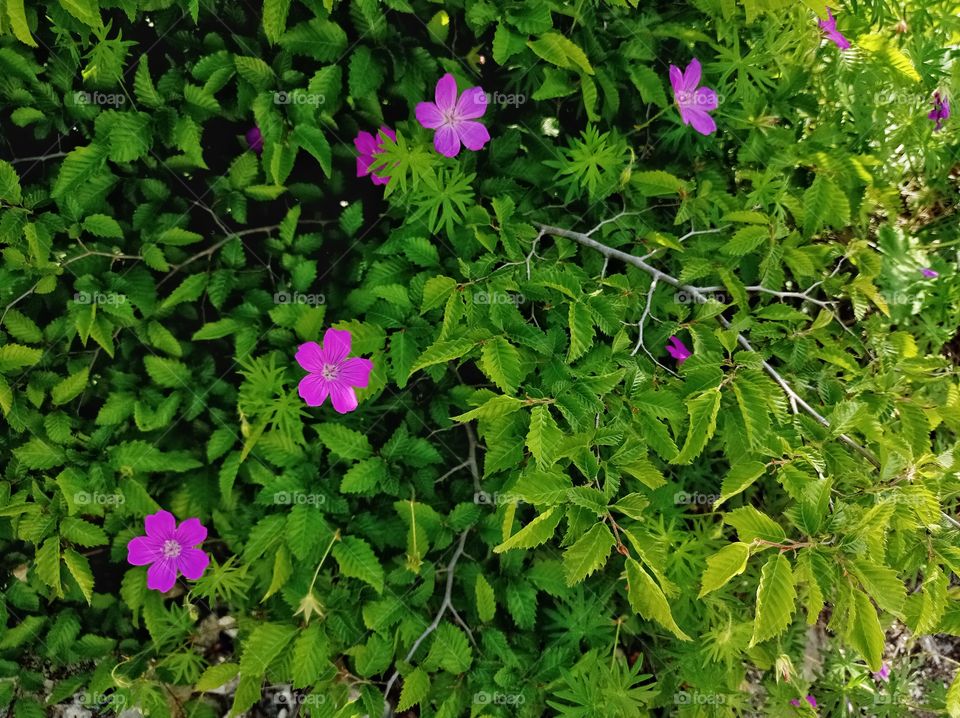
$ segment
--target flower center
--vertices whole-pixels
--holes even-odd
[[[330,381],[336,380],[339,374],[339,366],[332,364],[324,364],[321,371],[321,375],[325,380]]]
[[[163,556],[167,558],[176,558],[182,553],[182,547],[178,541],[170,539],[164,542],[162,549]]]

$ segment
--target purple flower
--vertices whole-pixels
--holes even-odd
[[[263,147],[263,138],[260,130],[257,126],[253,126],[245,135],[248,145],[254,152],[258,154],[262,153]]]
[[[358,153],[357,162],[357,177],[362,177],[370,174],[374,185],[386,185],[391,178],[386,175],[378,175],[374,170],[383,171],[384,168],[380,166],[374,167],[374,156],[383,149],[383,140],[384,136],[395,142],[397,137],[393,130],[385,126],[381,126],[379,135],[375,138],[368,132],[360,131],[354,141]]]
[[[933,131],[940,131],[943,126],[943,122],[950,117],[949,100],[938,91],[934,91],[932,111],[928,114],[928,118],[936,123]]]
[[[460,151],[461,143],[472,151],[479,151],[491,138],[485,126],[474,120],[484,115],[487,104],[487,98],[482,88],[474,87],[464,90],[458,101],[456,80],[448,72],[437,83],[435,90],[435,102],[421,102],[416,106],[415,111],[418,122],[427,129],[435,129],[434,146],[439,153],[447,157],[455,157]]]
[[[817,703],[815,697],[812,695],[806,695],[805,699],[813,708],[817,708]],[[790,702],[791,705],[799,707],[800,703],[798,699],[792,699]]]
[[[128,544],[128,562],[134,566],[150,565],[147,574],[147,585],[149,589],[167,592],[174,586],[178,572],[191,581],[201,577],[209,562],[209,556],[202,550],[195,548],[207,538],[207,530],[197,518],[188,518],[177,526],[174,516],[169,512],[162,510],[145,517],[146,536],[135,537]]]
[[[697,59],[693,58],[683,73],[677,66],[669,65],[669,75],[675,98],[684,125],[692,125],[695,130],[704,135],[708,135],[716,131],[715,121],[708,115],[708,111],[715,110],[719,104],[716,92],[712,89],[705,87],[698,87],[701,77],[701,65]]]
[[[930,279],[937,278],[940,274],[934,270],[930,268],[923,268],[920,273],[926,278]]]
[[[330,328],[325,332],[322,347],[314,342],[307,342],[299,347],[295,357],[300,366],[310,373],[299,382],[298,393],[309,406],[321,406],[329,394],[334,409],[339,413],[344,414],[356,409],[359,405],[353,387],[366,388],[373,365],[371,360],[362,358],[346,358],[351,350],[352,337],[349,331]]]
[[[688,350],[679,338],[675,336],[671,336],[669,342],[666,346],[667,352],[681,364],[692,355],[692,351]]]
[[[828,39],[832,40],[842,51],[848,49],[852,46],[845,36],[836,29],[836,20],[829,8],[827,8],[828,20],[819,20],[819,26],[825,33]]]
[[[873,677],[877,680],[888,681],[890,672],[889,666],[884,662],[881,667],[880,671],[873,673]]]

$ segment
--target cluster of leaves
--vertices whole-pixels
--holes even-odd
[[[949,246],[956,200],[955,129],[934,135],[926,114],[933,89],[960,92],[953,42],[960,20],[937,3],[910,0],[906,17],[882,0],[833,8],[854,48],[843,55],[820,40],[817,2],[705,0],[691,2],[448,0],[265,0],[260,14],[227,0],[7,1],[0,3],[0,105],[5,161],[0,161],[0,458],[0,614],[0,705],[29,718],[82,692],[105,710],[136,706],[154,716],[211,716],[248,711],[279,685],[292,687],[303,715],[348,718],[414,709],[422,716],[639,716],[661,709],[687,715],[812,714],[789,703],[813,691],[835,714],[914,700],[907,660],[895,664],[890,696],[865,679],[888,659],[887,630],[960,636],[960,534],[946,518],[956,510],[960,389],[953,362],[960,284],[935,250]],[[147,591],[144,568],[126,565],[126,545],[159,507],[209,526],[210,569],[189,591]],[[296,347],[331,326],[351,331],[354,355],[371,357],[375,368],[353,414],[307,408],[297,394]],[[488,148],[446,160],[412,116],[443,72],[490,92]],[[670,106],[666,66],[697,55],[721,99],[715,136],[694,135]],[[392,178],[384,188],[354,177],[353,136],[386,124],[398,132],[379,158]],[[705,303],[580,239],[639,256],[684,285],[712,288]],[[920,685],[925,707],[960,715],[960,683]],[[677,368],[662,347],[672,334],[687,337],[694,355]],[[263,153],[251,152],[243,137],[253,125],[263,133]],[[928,265],[941,271],[936,283],[919,278]],[[826,424],[797,408],[815,406]]]

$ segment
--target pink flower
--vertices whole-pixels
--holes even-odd
[[[819,26],[825,33],[828,39],[832,40],[842,51],[848,49],[852,46],[845,36],[836,29],[836,20],[829,8],[827,8],[828,16],[828,20],[819,20]]]
[[[928,115],[929,120],[935,121],[935,126],[934,131],[940,131],[943,126],[943,122],[950,117],[949,100],[938,91],[935,91],[932,101],[933,103],[933,109]]]
[[[381,126],[379,135],[376,139],[368,132],[360,131],[354,141],[358,153],[357,162],[357,177],[362,177],[370,174],[374,185],[386,185],[391,177],[384,175],[378,175],[374,170],[383,171],[383,167],[374,167],[374,156],[383,149],[383,135],[396,142],[396,135],[393,130],[385,126]]]
[[[263,147],[263,138],[260,130],[257,126],[253,126],[245,135],[248,145],[254,152],[258,154],[262,153]]]
[[[681,364],[693,354],[689,349],[688,350],[679,338],[675,336],[671,336],[669,342],[666,346],[667,352]]]
[[[923,268],[920,273],[926,278],[930,279],[937,278],[940,274],[934,270],[930,268]]]
[[[817,708],[817,703],[815,697],[811,695],[806,695],[805,699],[813,708]],[[798,699],[792,699],[790,702],[791,705],[799,707],[800,703]]]
[[[427,129],[435,129],[434,146],[439,153],[447,157],[455,157],[460,151],[461,143],[472,151],[479,151],[491,138],[485,126],[474,120],[484,115],[487,103],[486,95],[481,87],[473,87],[464,91],[458,101],[456,80],[448,72],[437,83],[435,90],[435,102],[421,102],[416,106],[415,111],[418,122]]]
[[[357,409],[358,403],[353,387],[367,388],[373,366],[372,361],[364,358],[346,358],[351,350],[352,337],[349,331],[330,328],[325,332],[322,347],[314,342],[307,342],[299,347],[295,357],[300,366],[310,373],[300,381],[298,389],[299,394],[309,406],[321,406],[329,394],[334,409],[339,413],[344,414]]]
[[[890,670],[888,665],[884,662],[880,670],[873,673],[873,677],[877,680],[889,681]]]
[[[673,88],[675,99],[682,120],[685,125],[692,125],[695,130],[704,135],[709,135],[717,130],[715,122],[709,115],[708,111],[715,110],[719,104],[716,92],[712,89],[705,87],[698,87],[701,79],[701,66],[698,60],[693,58],[683,73],[677,66],[670,65],[669,70],[670,81]]]
[[[195,548],[207,538],[207,530],[197,518],[188,518],[177,526],[174,516],[169,512],[162,510],[145,517],[146,536],[135,537],[128,544],[128,562],[134,566],[150,565],[147,574],[147,585],[149,589],[167,592],[174,586],[178,572],[191,581],[201,577],[209,562],[209,556],[202,550]]]

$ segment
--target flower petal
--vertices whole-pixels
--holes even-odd
[[[435,104],[430,102],[422,102],[417,104],[415,111],[416,117],[418,121],[424,128],[431,129],[439,128],[443,123],[445,119]]]
[[[150,564],[162,557],[162,544],[154,539],[146,536],[140,536],[131,540],[127,545],[128,553],[127,559],[130,564],[137,566],[141,566]]]
[[[164,510],[161,510],[156,513],[145,516],[145,524],[146,534],[151,538],[160,542],[167,540],[172,539],[176,528],[176,520],[172,514]]]
[[[458,120],[471,119],[475,119],[483,116],[487,108],[487,95],[481,87],[473,87],[464,91],[457,103],[454,115]]]
[[[168,592],[175,585],[177,575],[175,563],[167,558],[163,558],[155,563],[147,570],[147,587],[153,590],[157,590],[164,593]]]
[[[323,354],[325,363],[338,364],[350,354],[352,338],[349,330],[339,330],[332,328],[326,330],[323,339]]]
[[[338,381],[345,384],[356,387],[364,388],[368,386],[370,374],[373,368],[373,364],[371,360],[364,358],[355,358],[348,359],[340,365],[338,377]]]
[[[460,139],[467,148],[472,151],[478,151],[490,140],[490,136],[486,127],[482,123],[467,120],[459,123],[455,126]]]
[[[349,413],[357,408],[358,402],[353,388],[339,382],[330,383],[330,394],[333,406],[336,411],[341,414]]]
[[[177,528],[175,532],[174,538],[183,548],[194,547],[202,543],[207,537],[207,529],[203,526],[198,518],[188,518],[182,522]]]
[[[437,83],[435,90],[435,103],[440,112],[444,114],[449,114],[455,107],[457,103],[457,88],[456,81],[451,73],[446,73]]]
[[[295,355],[295,359],[300,366],[305,370],[309,372],[321,372],[324,363],[324,351],[318,343],[314,342],[307,342],[300,345]]]
[[[373,158],[369,156],[358,156],[356,165],[357,169],[357,177],[363,177],[370,173],[370,168],[373,163]]]
[[[445,125],[436,130],[434,138],[434,145],[437,152],[447,157],[454,157],[460,152],[461,142],[458,134],[451,126]]]
[[[697,58],[693,58],[687,67],[683,77],[683,89],[689,92],[693,92],[699,84],[701,79],[701,65]]]
[[[676,66],[671,64],[669,67],[669,75],[672,88],[675,94],[683,90],[683,72]]]
[[[706,87],[699,87],[693,94],[693,108],[703,111],[707,111],[716,109],[718,105],[718,98],[716,93],[713,89]]]
[[[389,176],[381,176],[376,174],[372,174],[371,178],[374,185],[385,185],[389,182],[390,178]]]
[[[371,155],[376,151],[377,147],[376,141],[371,133],[364,131],[360,131],[354,140],[356,150],[362,155]]]
[[[298,388],[298,393],[300,397],[304,399],[308,406],[319,406],[323,404],[327,397],[330,391],[330,383],[318,374],[309,374],[300,381]]]
[[[690,123],[696,131],[704,135],[708,135],[713,133],[717,130],[715,121],[706,112],[697,108],[689,107],[687,112]]]
[[[208,554],[200,549],[188,548],[183,550],[177,558],[176,564],[177,568],[184,577],[190,580],[196,580],[200,578],[208,565],[210,560]]]

